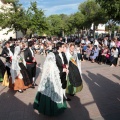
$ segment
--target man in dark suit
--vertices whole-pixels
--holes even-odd
[[[65,100],[70,101],[70,99],[66,97],[65,92],[67,84],[66,78],[66,74],[68,73],[67,65],[68,63],[65,53],[63,52],[64,50],[64,44],[60,42],[59,41],[56,45],[56,47],[57,51],[55,52],[54,52],[56,59],[56,63],[60,72],[60,77],[62,85],[62,86],[64,93]]]
[[[26,62],[26,66],[28,71],[28,73],[32,86],[33,89],[36,84],[35,83],[36,69],[36,64],[37,64],[35,59],[34,52],[32,49],[33,43],[34,42],[30,41],[28,43],[28,48],[26,48],[26,50],[24,52],[24,57]]]
[[[5,46],[2,51],[1,56],[7,58],[8,57],[12,57],[14,53],[14,46],[10,46],[10,42],[8,40],[5,44]]]
[[[8,75],[9,77],[10,75],[10,66],[13,54],[14,54],[14,46],[10,46],[10,42],[8,40],[5,44],[5,46],[2,51],[1,56],[5,58],[6,58],[6,67]]]

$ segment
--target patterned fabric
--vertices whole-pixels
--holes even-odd
[[[45,62],[43,66],[43,70],[41,80],[38,88],[38,92],[39,92],[51,98],[51,100],[57,103],[63,103],[63,93],[61,81],[60,79],[58,67],[57,67],[55,59],[55,55],[53,53],[49,53],[47,57],[46,58]]]
[[[21,70],[19,66],[19,62],[20,58],[19,56],[20,52],[20,47],[18,46],[15,47],[15,52],[13,57],[12,58],[12,63],[10,73],[11,71],[12,83],[16,82],[15,81],[15,78],[20,74],[20,70]]]
[[[67,80],[67,86],[66,93],[71,94],[76,94],[74,93],[78,92],[82,90],[82,78],[81,65],[81,61],[79,61],[76,53],[74,51],[73,54],[70,54],[69,48],[66,53],[67,61],[68,59],[69,67],[68,65],[69,72]]]

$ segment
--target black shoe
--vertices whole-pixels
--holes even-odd
[[[34,90],[35,86],[33,85],[29,88],[33,88]]]
[[[65,101],[71,101],[71,99],[69,98],[65,98]]]
[[[34,86],[38,86],[35,82]]]
[[[76,94],[69,94],[70,96],[74,96]]]

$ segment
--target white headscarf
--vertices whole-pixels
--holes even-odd
[[[77,66],[79,70],[81,77],[82,77],[81,65],[81,61],[78,60],[78,57],[76,52],[74,50],[74,55],[76,56],[76,60]],[[72,56],[70,53],[70,49],[68,48],[65,54],[66,54],[66,56],[68,61],[68,65],[69,67],[69,62]]]
[[[20,47],[18,46],[15,47],[15,52],[12,58],[11,72],[12,82],[13,84],[14,82],[16,77],[20,74],[20,70],[21,70],[19,66],[19,61]]]
[[[57,103],[63,103],[63,93],[62,86],[59,73],[58,67],[57,67],[54,53],[49,53],[47,56],[43,66],[43,70],[40,83],[38,89],[39,93],[40,92],[46,96],[50,97],[52,101],[56,102]]]

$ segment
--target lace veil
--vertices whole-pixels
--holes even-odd
[[[40,92],[46,96],[50,97],[52,101],[56,102],[57,103],[63,103],[63,93],[62,86],[59,73],[58,67],[57,67],[54,53],[49,53],[47,56],[43,66],[43,70],[40,83],[38,89],[39,93]]]
[[[14,56],[13,54],[12,61],[11,69],[10,72],[11,70],[12,83],[14,83],[15,79],[20,73],[19,60],[20,48],[21,47],[17,46],[15,48]]]

